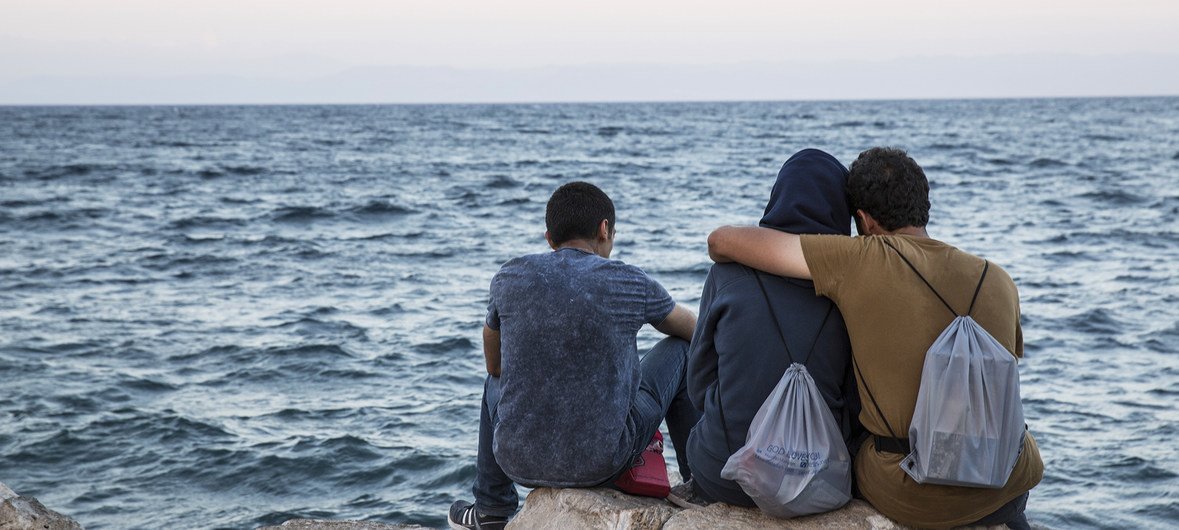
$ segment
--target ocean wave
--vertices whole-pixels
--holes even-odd
[[[0,208],[10,209],[33,207],[47,205],[51,203],[55,203],[68,202],[70,198],[61,196],[55,196],[43,199],[18,199],[0,200]]]
[[[1060,160],[1052,158],[1042,158],[1044,157],[1035,159],[1028,165],[1033,168],[1056,168],[1069,166],[1069,164]]]
[[[1102,335],[1121,332],[1125,330],[1125,324],[1113,317],[1109,311],[1103,308],[1096,308],[1070,317],[1066,317],[1063,322],[1064,325],[1081,332]]]
[[[364,205],[353,208],[347,211],[360,216],[384,218],[387,217],[398,217],[417,212],[414,209],[382,200],[373,200]]]
[[[169,383],[152,379],[135,377],[125,377],[120,382],[122,388],[152,393],[159,393],[177,390],[179,387]]]
[[[937,151],[955,151],[972,149],[972,146],[962,143],[934,142],[928,146],[929,149]]]
[[[530,198],[526,196],[521,197],[507,198],[498,202],[496,206],[516,206],[526,204],[532,202]]]
[[[15,220],[20,223],[52,226],[58,228],[66,228],[91,227],[95,220],[110,216],[113,211],[103,208],[85,207],[83,208],[48,210],[34,211]]]
[[[261,358],[281,358],[285,359],[296,358],[351,358],[355,356],[340,345],[332,343],[318,343],[314,344],[305,344],[290,346],[274,346],[265,348],[258,352]]]
[[[389,305],[371,310],[368,313],[375,316],[389,316],[403,313],[406,311],[404,307],[401,303],[395,302]]]
[[[475,345],[470,339],[463,337],[453,337],[436,341],[421,343],[414,345],[414,350],[422,353],[435,354],[448,353],[458,351],[465,351],[475,349]]]
[[[367,341],[368,337],[365,329],[347,322],[339,321],[327,321],[306,317],[298,320],[277,325],[273,328],[291,331],[300,336],[307,338],[337,338],[361,341]]]
[[[1107,189],[1083,193],[1077,197],[1120,206],[1128,206],[1145,202],[1144,198],[1129,192],[1123,189]]]
[[[187,233],[182,235],[184,241],[192,243],[208,243],[224,241],[226,237],[224,233],[210,234],[203,234]]]
[[[168,272],[177,269],[186,269],[190,272],[197,273],[204,275],[225,273],[229,269],[236,271],[235,266],[241,262],[236,258],[212,254],[200,255],[192,255],[152,254],[138,259],[136,263],[147,269],[159,272]]]
[[[493,189],[511,189],[521,186],[520,182],[506,175],[498,174],[491,176],[485,184],[485,187]]]
[[[1122,136],[1103,134],[1084,134],[1081,138],[1088,140],[1102,142],[1107,142],[1124,141],[1127,139]]]
[[[70,164],[52,165],[40,168],[26,169],[24,172],[24,177],[39,180],[54,180],[71,177],[76,177],[87,176],[95,173],[116,171],[123,168],[115,164],[93,163],[68,163]]]
[[[1179,477],[1179,474],[1155,465],[1151,462],[1140,457],[1134,456],[1128,456],[1117,460],[1107,460],[1102,466],[1103,468],[1117,470],[1116,473],[1129,476],[1136,480],[1164,480]]]
[[[298,206],[294,207],[283,207],[273,211],[271,215],[274,222],[285,223],[299,224],[334,218],[337,215],[329,209],[312,206]]]
[[[172,230],[181,231],[199,228],[236,228],[246,225],[248,220],[240,218],[200,215],[196,215],[173,220],[166,226]]]

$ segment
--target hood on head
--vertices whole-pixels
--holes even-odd
[[[848,171],[840,162],[831,155],[818,149],[805,149],[796,153],[786,161],[779,172],[764,213],[758,225],[795,234],[835,234],[850,235],[851,213],[845,189]]]

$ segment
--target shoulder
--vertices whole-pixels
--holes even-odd
[[[615,260],[602,258],[594,256],[597,262],[595,265],[604,272],[616,278],[624,278],[628,277],[638,279],[645,281],[654,281],[651,277],[645,270],[638,266],[626,263],[620,260]]]
[[[929,240],[907,242],[915,251],[909,253],[925,252],[929,258],[927,264],[944,269],[957,281],[966,283],[973,287],[982,279],[987,289],[996,289],[1013,300],[1019,300],[1015,282],[1005,268],[996,262],[960,249],[949,244],[936,240]],[[985,269],[986,278],[981,277]]]
[[[844,257],[852,257],[869,251],[876,248],[886,248],[880,236],[854,236],[819,234],[805,234],[800,236],[800,242],[804,257],[809,263],[814,260],[820,260]]]
[[[1013,279],[1007,271],[1002,266],[995,262],[990,260],[986,260],[987,274],[986,282],[999,288],[1008,291],[1014,296],[1018,297],[1017,291],[1017,287]]]
[[[832,293],[870,262],[872,257],[883,255],[884,244],[875,236],[861,236],[855,237],[840,235],[803,235],[800,239],[803,257],[809,270],[818,294],[825,295]]]
[[[753,270],[746,266],[735,262],[717,263],[710,268],[706,281],[711,281],[717,291],[721,291],[736,285],[747,282],[751,283],[754,281]]]
[[[727,292],[744,292],[748,290],[760,290],[758,286],[760,280],[762,284],[774,294],[779,292],[781,287],[793,287],[800,288],[809,294],[813,294],[813,285],[812,281],[783,277],[758,271],[742,264],[730,262],[714,264],[711,268],[706,282],[711,281],[717,293]]]
[[[549,258],[546,253],[524,255],[513,258],[502,264],[492,279],[493,284],[503,281],[507,278],[525,274],[529,271],[544,267],[544,261]]]

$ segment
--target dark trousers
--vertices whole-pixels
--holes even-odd
[[[1031,530],[1031,526],[1027,520],[1025,512],[1029,493],[1026,492],[1007,503],[991,514],[971,524],[971,526],[982,526],[1005,525],[1012,530]]]
[[[698,422],[701,413],[694,408],[687,396],[685,379],[688,342],[677,338],[665,338],[645,354],[640,364],[640,385],[627,417],[625,427],[634,438],[630,461],[640,455],[649,443],[662,422],[666,418],[672,443],[676,450],[678,467],[685,481],[691,477],[685,450],[690,429]],[[517,511],[519,500],[514,483],[504,472],[493,455],[494,427],[497,421],[497,408],[501,393],[499,379],[488,376],[485,382],[480,421],[476,480],[472,489],[478,511],[486,515],[509,517]],[[603,485],[611,484],[624,470],[604,481]]]

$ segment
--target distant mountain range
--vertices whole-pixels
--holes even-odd
[[[393,66],[350,67],[331,74],[298,78],[272,75],[124,76],[43,76],[0,79],[0,104],[207,104],[556,102],[975,98],[1179,95],[1179,55],[1134,54],[1110,56],[1047,55],[959,58],[923,57],[904,60],[721,64],[707,65],[640,64],[577,65],[522,69],[469,69]]]

